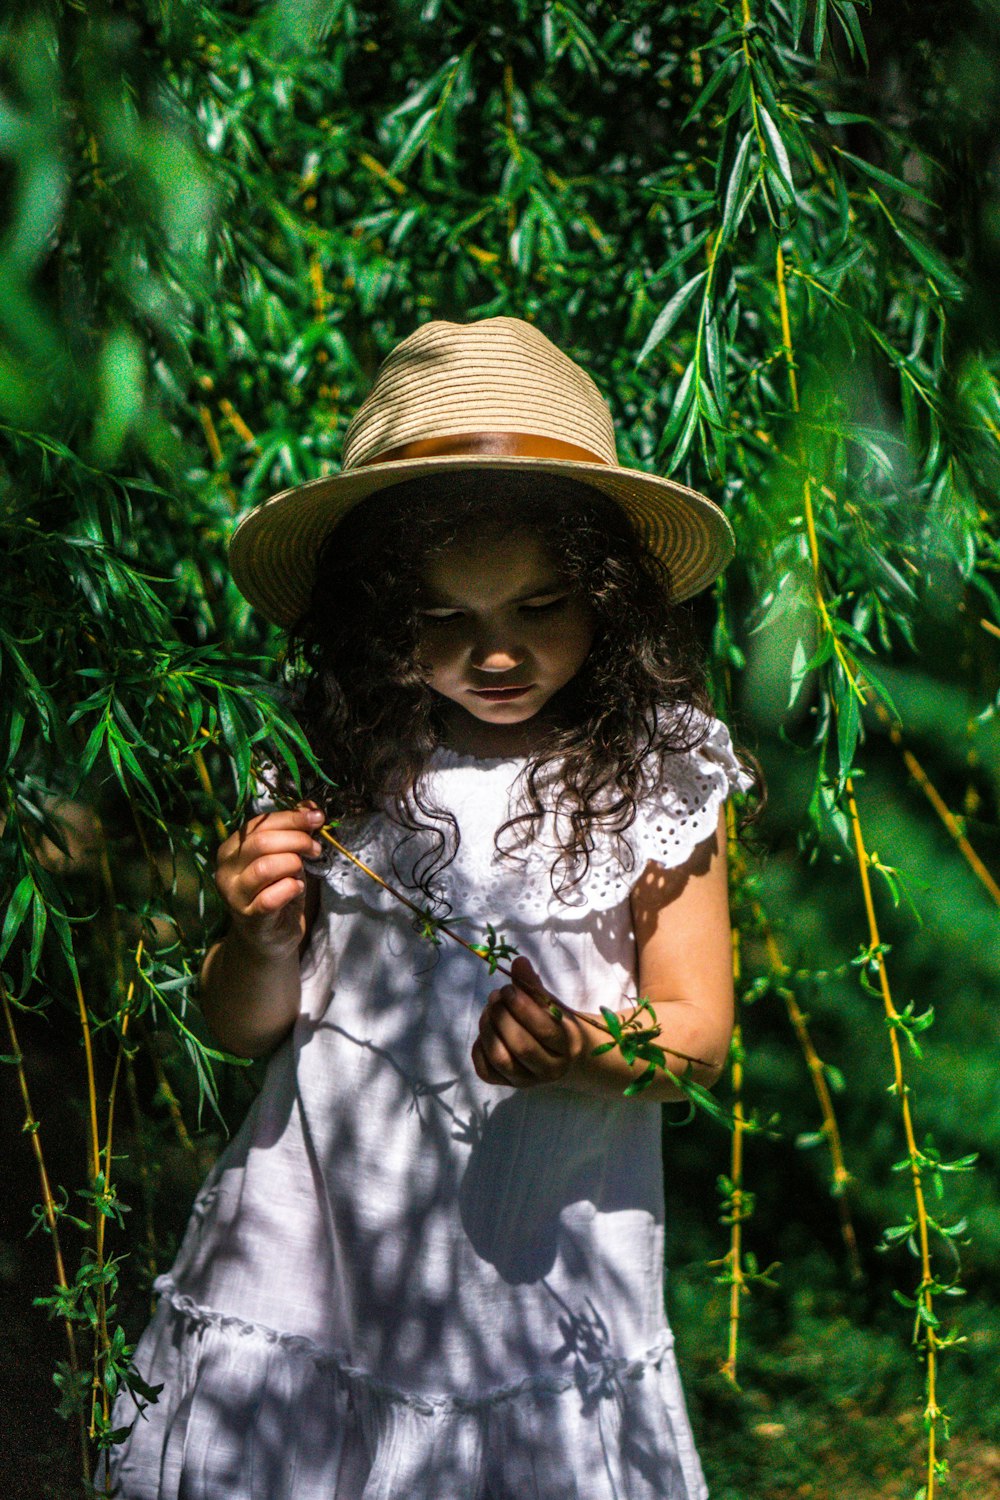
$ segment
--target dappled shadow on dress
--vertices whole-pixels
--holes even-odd
[[[189,1266],[199,1294],[190,1304],[166,1301],[136,1358],[141,1373],[167,1387],[132,1449],[135,1482],[165,1455],[153,1487],[124,1489],[126,1500],[524,1500],[689,1500],[677,1481],[670,1437],[659,1443],[656,1481],[648,1476],[646,1435],[669,1434],[671,1391],[654,1362],[619,1357],[643,1346],[610,1334],[603,1309],[622,1306],[649,1282],[649,1265],[620,1265],[595,1236],[595,1217],[624,1215],[629,1237],[657,1213],[642,1138],[650,1117],[646,1107],[590,1101],[561,1088],[513,1092],[480,1084],[468,1061],[482,1003],[495,981],[464,954],[439,955],[432,972],[415,973],[408,932],[398,929],[374,942],[370,926],[344,945],[329,1006],[300,1018],[288,1047],[273,1058],[268,1084],[204,1201]],[[652,1271],[657,1297],[661,1270],[654,1246]]]
[[[594,1202],[595,1175],[601,1190],[601,1211],[637,1209],[648,1203],[648,1185],[637,1183],[625,1166],[619,1174],[613,1161],[608,1172],[608,1111],[589,1135],[582,1134],[577,1095],[558,1089],[532,1089],[511,1093],[482,1115],[477,1137],[473,1141],[460,1185],[459,1206],[462,1226],[474,1251],[510,1285],[539,1283],[552,1269],[558,1253],[566,1259],[569,1273],[586,1274],[586,1265],[577,1241],[584,1239],[596,1210]]]

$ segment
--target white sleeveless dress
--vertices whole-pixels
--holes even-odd
[[[302,1005],[294,1030],[270,1058],[263,1090],[201,1187],[175,1265],[154,1284],[160,1300],[134,1356],[144,1380],[164,1387],[110,1461],[124,1500],[702,1500],[706,1492],[686,1413],[663,1303],[663,1206],[660,1106],[642,1099],[598,1099],[557,1084],[523,1091],[481,1083],[469,1059],[485,997],[502,980],[447,938],[436,949],[414,931],[412,915],[339,855],[311,866],[322,878],[320,910],[302,969]],[[677,866],[715,829],[719,807],[732,789],[748,787],[720,721],[697,751],[671,758],[668,782],[646,797],[622,849],[599,848],[569,906],[553,897],[544,847],[533,846],[522,863],[496,857],[493,836],[514,803],[522,763],[435,753],[426,783],[433,802],[454,812],[462,832],[458,856],[435,881],[475,942],[489,922],[536,967],[553,994],[581,1009],[620,1008],[636,991],[636,957],[628,894],[648,860]],[[420,837],[399,849],[399,830],[377,817],[351,834],[358,855],[385,876],[410,871],[424,846]],[[114,1426],[134,1421],[135,1404],[122,1392],[115,1405]]]

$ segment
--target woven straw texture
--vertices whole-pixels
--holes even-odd
[[[618,462],[611,414],[594,381],[534,326],[512,317],[498,317],[467,325],[436,321],[424,325],[395,348],[381,365],[374,386],[344,434],[343,469],[347,471],[373,460],[379,453],[420,438],[492,430],[525,432],[571,442],[613,465]]]
[[[331,529],[352,507],[380,490],[419,476],[463,469],[531,469],[540,476],[555,474],[590,485],[622,505],[649,549],[668,565],[674,596],[681,601],[706,587],[728,563],[734,550],[733,534],[724,513],[709,499],[675,482],[618,466],[611,412],[592,379],[537,329],[516,318],[498,317],[464,325],[435,320],[420,327],[386,357],[369,394],[346,430],[342,471],[277,494],[245,518],[232,536],[229,559],[236,586],[260,612],[280,626],[295,623],[310,602],[317,552]],[[406,443],[478,433],[517,433],[567,443],[594,455],[593,463],[567,458],[457,454],[378,460]]]

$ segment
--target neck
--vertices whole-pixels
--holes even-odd
[[[522,757],[530,755],[539,748],[552,726],[551,721],[541,713],[526,721],[510,725],[492,724],[479,719],[453,704],[443,714],[442,743],[457,753],[481,759]]]

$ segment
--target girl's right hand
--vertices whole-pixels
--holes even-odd
[[[324,814],[311,804],[301,804],[298,808],[257,815],[230,835],[218,849],[215,882],[242,940],[262,957],[280,957],[297,949],[307,934],[304,858],[319,857],[323,847],[314,835],[324,821]]]

